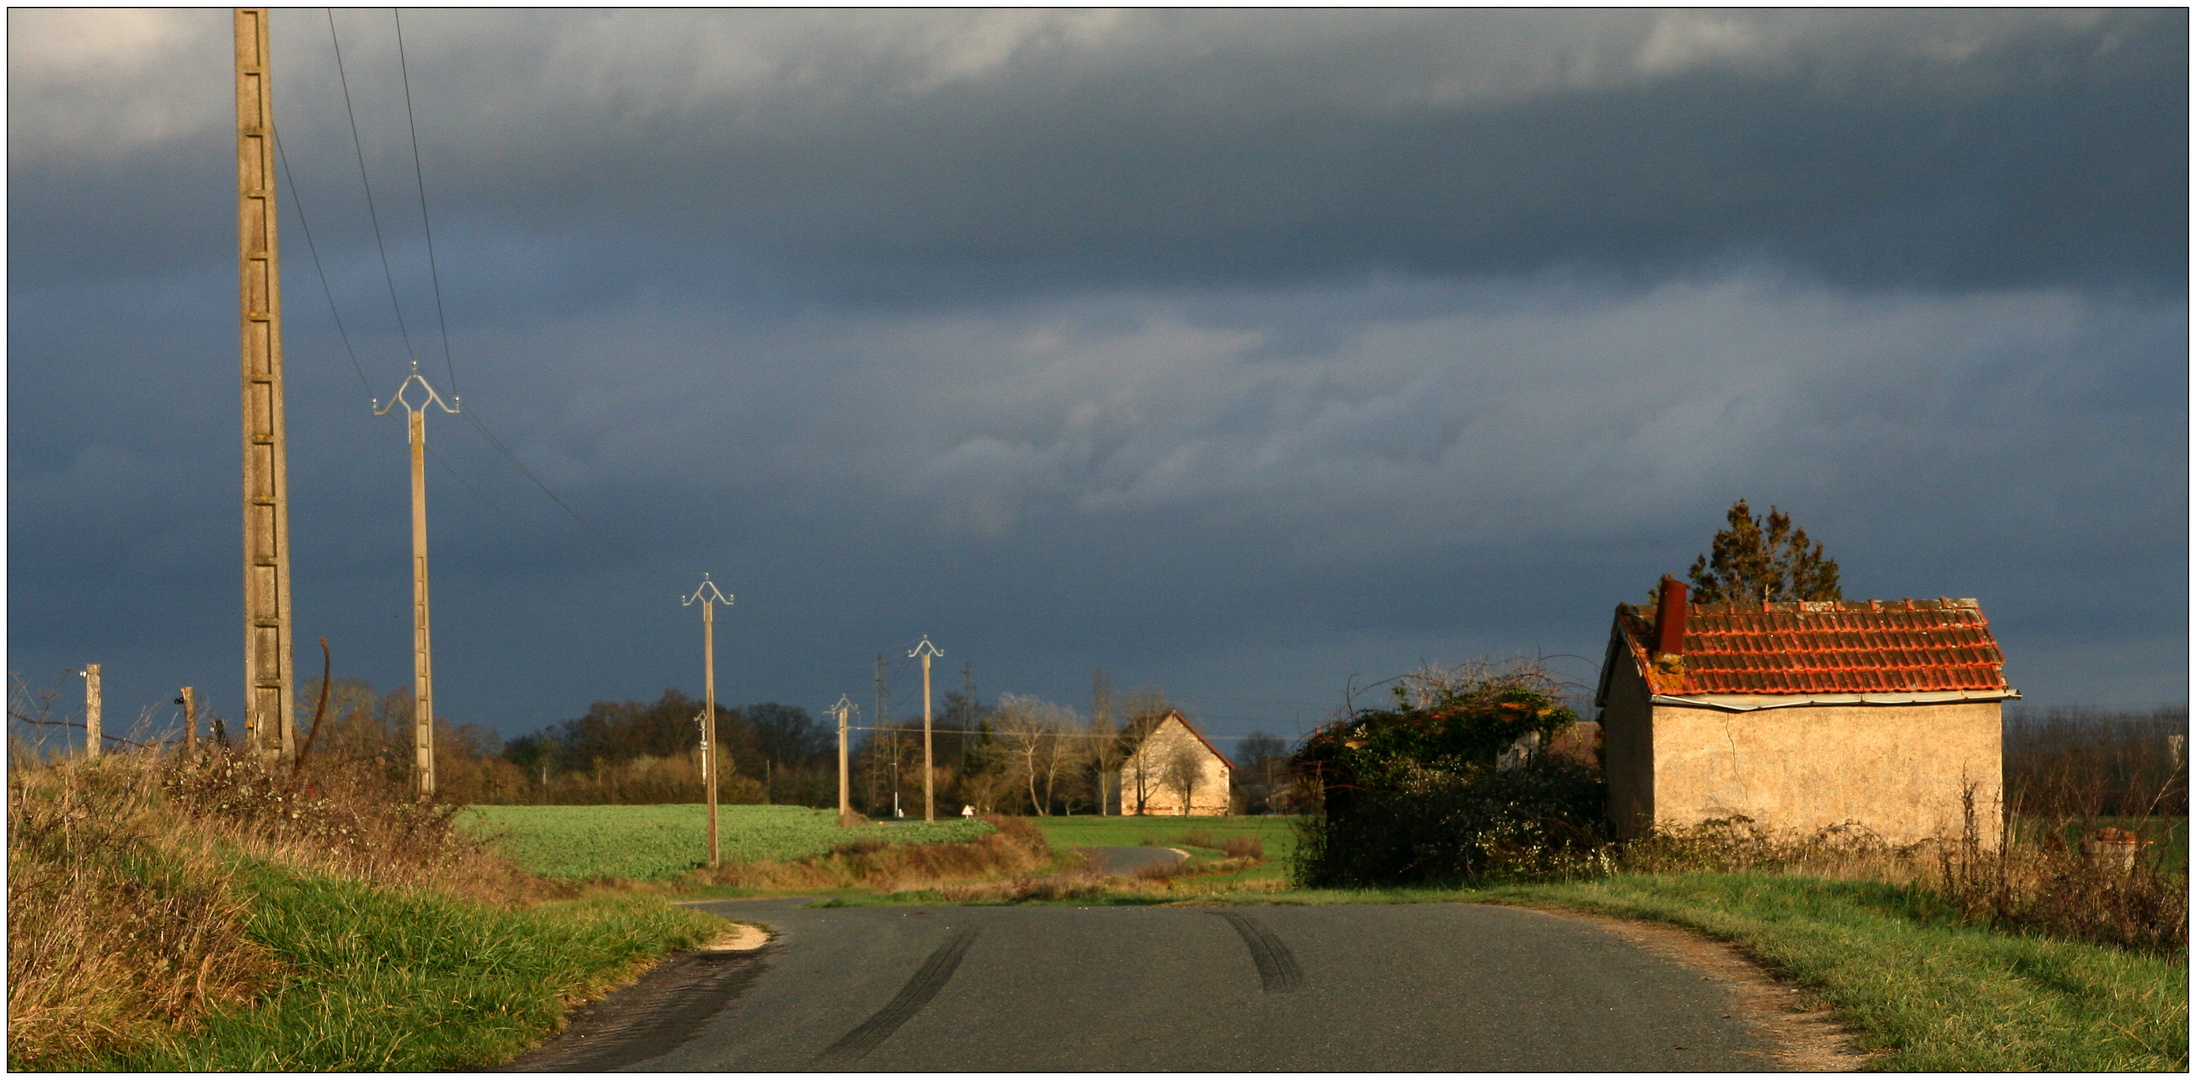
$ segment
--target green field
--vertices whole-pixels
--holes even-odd
[[[641,881],[669,878],[702,867],[706,860],[706,811],[701,804],[666,805],[474,806],[459,812],[459,825],[536,875],[565,880],[622,879]],[[834,812],[795,806],[740,805],[719,807],[720,849],[726,863],[800,859],[866,840],[905,843],[966,842],[988,834],[992,826],[979,820],[901,823],[841,828]]]
[[[1255,836],[1264,843],[1266,864],[1236,873],[1211,877],[1208,882],[1218,885],[1241,881],[1285,878],[1287,862],[1296,842],[1295,817],[1271,816],[1208,817],[1078,816],[1025,818],[1040,827],[1057,850],[1065,851],[1088,846],[1157,846],[1181,848],[1201,857],[1220,858],[1220,851],[1187,844],[1182,838],[1198,831],[1222,840],[1236,836]]]

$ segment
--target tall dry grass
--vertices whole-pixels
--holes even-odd
[[[212,1008],[250,1000],[280,976],[267,952],[245,935],[254,860],[401,888],[424,889],[505,906],[573,892],[569,887],[537,879],[482,849],[452,825],[449,808],[421,805],[397,790],[376,770],[332,760],[296,769],[212,744],[193,754],[115,753],[98,758],[12,759],[8,777],[8,1060],[11,1067],[65,1068],[93,1062],[104,1049],[175,1037],[192,1030]]]
[[[105,1049],[188,1031],[210,1008],[251,999],[275,974],[265,951],[244,935],[246,909],[233,875],[214,851],[177,834],[175,819],[161,804],[149,761],[132,755],[11,770],[8,779],[8,1063],[10,1068],[67,1068],[88,1062]]]

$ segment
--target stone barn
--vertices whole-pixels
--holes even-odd
[[[2005,683],[2003,656],[1975,599],[1687,604],[1684,585],[1667,576],[1653,606],[1618,605],[1597,692],[1610,819],[1620,836],[1741,816],[1775,830],[1809,832],[1851,821],[1896,844],[1962,833],[1962,792],[1971,786],[1980,837],[1994,847],[2001,833],[2001,702],[2020,696]]]
[[[1221,816],[1229,813],[1231,793],[1230,782],[1235,766],[1177,711],[1165,716],[1126,758],[1120,772],[1120,804],[1123,815]]]

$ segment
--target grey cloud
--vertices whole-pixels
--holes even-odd
[[[2186,13],[1840,15],[1476,13],[1332,14],[997,13],[792,16],[780,13],[416,15],[412,38],[431,184],[460,228],[623,235],[649,257],[593,259],[589,289],[635,281],[707,292],[742,260],[865,304],[1136,283],[1285,282],[1367,271],[1466,277],[1568,268],[1629,281],[1765,257],[1849,287],[1986,288],[2043,284],[2181,289],[2186,255]],[[356,201],[324,26],[300,13],[277,24],[289,64],[281,103],[295,158],[328,208]],[[402,195],[405,141],[386,24],[348,13],[354,81],[377,171]],[[11,123],[12,181],[36,184],[49,168],[78,184],[143,141],[81,152],[27,122]],[[77,242],[128,242],[147,222],[60,220]],[[46,243],[42,221],[17,227],[29,245]],[[32,80],[29,100],[76,83]],[[168,77],[203,81],[202,64],[181,64]],[[127,102],[107,126],[133,131]],[[218,128],[193,135],[219,151]]]

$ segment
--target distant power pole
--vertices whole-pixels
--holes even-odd
[[[682,606],[690,606],[698,600],[703,605],[705,662],[705,708],[701,736],[707,816],[708,866],[713,869],[720,865],[720,855],[717,798],[717,751],[713,648],[713,606],[720,601],[730,607],[734,599],[720,592],[705,572],[705,579],[693,594],[682,599]]]
[[[86,758],[95,758],[99,756],[102,739],[102,707],[101,664],[89,663],[79,674],[86,679]]]
[[[430,403],[451,415],[460,412],[455,401],[446,404],[418,370],[415,359],[410,373],[386,407],[374,400],[370,405],[375,416],[385,415],[400,404],[407,409],[410,453],[414,604],[413,621],[415,652],[415,772],[419,798],[430,799],[435,791],[429,589],[424,464],[425,414]],[[421,403],[415,407],[405,395],[415,381],[425,393]],[[287,755],[290,740],[286,738],[284,744]]]
[[[909,653],[910,658],[919,657],[922,662],[924,693],[924,763],[925,821],[935,821],[935,814],[933,787],[933,745],[931,662],[934,657],[941,657],[945,653],[929,642],[926,634],[915,649]]]
[[[246,745],[262,754],[292,755],[295,741],[290,573],[286,475],[286,443],[271,88],[267,8],[238,8],[234,13],[241,336]]]
[[[972,729],[980,714],[977,704],[977,687],[973,672],[973,661],[965,662],[963,666],[965,711],[962,726],[964,730]]]
[[[888,662],[885,654],[879,653],[876,658],[874,681],[876,704],[872,727],[871,760],[874,764],[877,760],[876,752],[878,739],[882,737],[891,747],[891,755],[895,817],[898,809],[898,757],[899,753],[898,732],[889,725],[889,712]]]
[[[851,814],[849,783],[849,738],[848,719],[850,714],[858,712],[858,708],[843,693],[838,702],[825,711],[829,714],[835,714],[838,722],[839,821],[842,826],[848,824]]]

